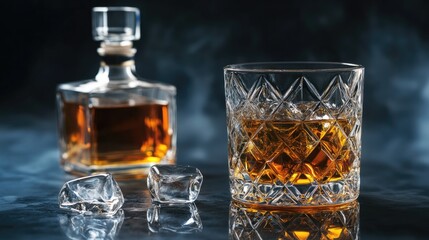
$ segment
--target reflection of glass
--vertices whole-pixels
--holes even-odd
[[[120,209],[116,214],[112,216],[98,215],[85,215],[81,214],[79,215],[67,214],[59,215],[59,222],[61,227],[67,238],[75,240],[76,239],[114,239],[117,234],[120,230],[124,219],[124,212]]]
[[[161,204],[155,203],[147,210],[147,216],[148,226],[151,232],[164,232],[185,233],[200,232],[203,227],[196,205],[194,203],[186,204]]]
[[[359,203],[356,201],[349,204],[335,207],[317,208],[297,208],[277,210],[255,209],[232,201],[230,208],[229,229],[230,239],[296,239],[300,240],[305,239],[358,239],[359,229]]]
[[[359,178],[361,147],[362,101],[363,79],[363,67],[358,65],[337,63],[256,63],[225,66],[225,82],[229,152],[229,162],[231,191],[233,199],[248,203],[281,206],[313,206],[341,204],[355,200],[359,193]]]

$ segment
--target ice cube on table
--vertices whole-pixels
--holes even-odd
[[[83,213],[88,215],[93,214],[100,214],[113,215],[121,208],[124,202],[124,198],[119,186],[112,176],[111,174],[99,174],[92,176],[84,177],[72,180],[65,183],[60,191],[58,199],[60,208],[74,212]]]
[[[190,166],[168,165],[155,165],[150,168],[147,180],[147,184],[153,200],[154,202],[165,203],[192,203],[197,199],[203,180],[203,176],[199,169]]]

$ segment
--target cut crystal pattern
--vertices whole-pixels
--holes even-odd
[[[242,202],[286,206],[295,205],[307,206],[345,203],[357,199],[359,192],[359,181],[361,138],[363,73],[363,69],[353,69],[338,73],[333,72],[327,73],[308,72],[293,79],[285,79],[284,74],[273,74],[225,70],[225,86],[227,111],[228,143],[231,193],[233,198]]]
[[[229,224],[229,233],[230,239],[288,239],[292,240],[311,239],[345,239],[349,240],[358,239],[359,233],[359,204],[355,202],[338,207],[333,207],[325,209],[313,209],[309,208],[284,210],[285,211],[275,210],[254,209],[234,202],[230,205]]]

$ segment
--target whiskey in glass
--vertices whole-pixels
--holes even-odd
[[[225,66],[225,83],[227,116],[230,183],[232,198],[243,203],[282,206],[314,206],[342,204],[355,200],[359,195],[361,142],[363,67],[354,64],[332,63],[312,63],[291,62],[287,63],[254,63]]]

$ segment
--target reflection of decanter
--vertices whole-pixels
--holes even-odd
[[[135,67],[133,58],[136,51],[132,46],[132,41],[140,39],[139,18],[139,9],[127,7],[98,7],[93,9],[93,33],[95,40],[102,40],[101,46],[98,50],[101,60],[100,69],[95,79],[58,85],[57,98],[59,117],[59,123],[61,162],[65,171],[79,175],[85,175],[95,172],[110,172],[117,176],[124,178],[131,178],[144,177],[151,165],[159,163],[169,164],[175,162],[176,134],[176,115],[175,98],[176,90],[174,86],[140,80],[135,74]]]
[[[316,208],[312,207],[304,208],[274,209],[264,209],[254,208],[234,202],[232,202],[230,207],[229,230],[230,239],[292,239],[296,240],[311,239],[358,239],[359,229],[359,203],[356,201],[349,204],[332,207]]]
[[[124,214],[123,210],[119,210],[116,214],[112,216],[102,215],[85,215],[81,214],[77,215],[73,214],[67,214],[59,215],[59,222],[62,229],[64,233],[68,239],[114,239],[119,232],[121,228],[122,224],[124,220]]]

